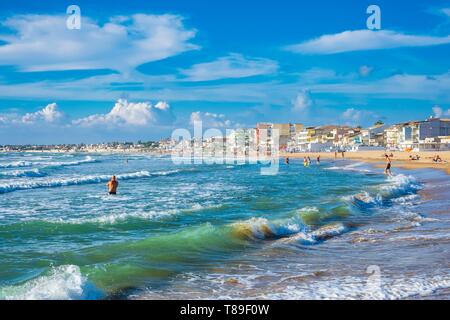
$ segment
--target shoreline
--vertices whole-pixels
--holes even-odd
[[[386,152],[395,156],[391,158],[393,170],[396,167],[409,170],[420,169],[436,169],[444,171],[448,175],[450,175],[450,151],[443,151],[441,152]],[[294,159],[310,156],[312,161],[315,161],[316,157],[319,156],[323,159],[332,159],[337,161],[342,160],[356,160],[372,164],[378,168],[385,168],[384,152],[376,151],[363,151],[361,152],[345,152],[343,159],[341,154],[339,152],[336,159],[334,152],[327,152],[309,153],[305,152],[301,153],[284,153],[280,154],[280,157],[288,157]],[[444,162],[437,163],[433,162],[432,159],[437,153]],[[420,155],[420,160],[411,160],[408,158],[412,155]]]
[[[341,153],[338,153],[336,159],[334,152],[302,152],[290,153],[280,152],[278,156],[280,158],[288,157],[293,159],[297,159],[310,156],[313,162],[319,155],[321,159],[344,160],[355,160],[373,164],[377,168],[384,168],[385,164],[384,153],[395,155],[391,159],[393,169],[396,167],[409,170],[420,169],[436,169],[444,171],[448,175],[450,175],[450,151],[439,151],[433,152],[429,151],[415,152],[393,151],[385,152],[377,150],[378,151],[346,151],[343,158]],[[159,152],[144,150],[85,150],[81,151],[41,150],[6,151],[0,149],[0,154],[5,153],[42,153],[83,154],[128,154],[133,155],[142,154],[156,156],[172,155],[172,152]],[[437,163],[432,161],[433,157],[437,155],[441,156],[442,162]],[[421,160],[412,160],[408,157],[415,155],[419,155]],[[247,159],[249,156],[242,155],[235,158],[242,159]]]

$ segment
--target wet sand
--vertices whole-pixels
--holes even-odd
[[[430,168],[443,170],[448,174],[450,174],[450,151],[443,151],[441,152],[392,152],[393,156],[391,159],[393,168],[398,167],[405,169],[419,169]],[[363,151],[361,152],[345,152],[344,158],[342,158],[342,154],[338,153],[337,159],[348,159],[362,161],[362,162],[373,163],[376,167],[383,168],[385,167],[384,151]],[[298,158],[302,158],[309,155],[311,159],[314,162],[319,154],[322,159],[335,159],[335,155],[334,152],[322,152],[318,153],[310,152],[304,153],[284,153],[280,155],[283,157]],[[443,162],[437,163],[433,162],[433,158],[437,155],[439,155]],[[410,160],[408,157],[418,155],[420,156],[420,160]]]

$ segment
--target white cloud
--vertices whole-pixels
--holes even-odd
[[[450,116],[450,109],[446,110],[446,111],[442,109],[439,105],[435,105],[432,109],[435,117],[437,118],[441,118],[443,116]]]
[[[353,82],[326,84],[319,84],[314,86],[310,86],[311,90],[318,93],[336,93],[354,95],[377,95],[378,97],[389,98],[427,99],[432,101],[439,97],[440,101],[450,102],[450,91],[447,89],[450,88],[450,72],[447,73],[434,75],[412,74],[399,74],[375,81],[367,82]]]
[[[242,78],[261,75],[272,74],[276,72],[278,68],[278,63],[272,60],[260,58],[253,58],[245,57],[240,54],[230,54],[229,56],[218,58],[217,60],[210,62],[195,64],[189,69],[180,70],[180,73],[185,76],[187,81],[208,81],[221,79],[238,78]]]
[[[87,117],[79,119],[73,121],[73,125],[87,126],[87,127],[100,125],[104,125],[112,127],[117,126],[121,126],[140,127],[152,124],[162,124],[172,117],[170,106],[165,102],[158,102],[154,108],[149,102],[130,103],[127,100],[119,99],[109,113],[105,114],[99,114],[91,115]]]
[[[438,45],[450,43],[450,36],[441,37],[414,35],[410,35],[389,30],[372,31],[370,30],[356,30],[352,31],[345,31],[340,33],[323,35],[315,39],[309,40],[301,43],[288,46],[286,49],[292,52],[306,54],[333,54],[345,52],[369,50],[374,50],[404,47],[414,47]]]
[[[33,113],[28,113],[23,116],[21,120],[24,123],[32,124],[33,123],[43,121],[47,123],[53,123],[57,122],[63,118],[64,114],[58,110],[57,104],[55,103],[51,103],[45,107],[41,110]]]
[[[299,92],[296,97],[292,102],[292,107],[293,111],[302,112],[306,112],[314,103],[308,90],[304,90],[300,92]]]
[[[197,122],[201,122],[203,127],[206,128],[229,128],[235,126],[235,124],[230,120],[226,119],[225,115],[224,114],[220,114],[207,112],[202,112],[198,111],[196,112],[192,112],[190,118],[190,124],[193,125]]]
[[[167,102],[162,101],[158,102],[154,107],[157,109],[162,110],[167,110],[171,107],[170,106]]]
[[[183,18],[176,15],[154,15],[138,14],[127,17],[113,17],[106,23],[101,25],[85,16],[80,30],[70,30],[66,28],[66,16],[38,15],[19,15],[6,19],[2,26],[12,30],[14,34],[0,35],[0,40],[7,43],[0,45],[0,65],[15,65],[26,71],[66,70],[75,69],[109,69],[121,71],[129,71],[143,63],[164,59],[198,47],[189,42],[195,35],[196,30],[188,29],[183,25]]]
[[[359,68],[359,75],[362,77],[366,77],[373,71],[373,67],[368,66],[364,65]]]

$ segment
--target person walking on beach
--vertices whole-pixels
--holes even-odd
[[[390,157],[386,154],[385,156],[386,164],[385,171],[384,171],[386,175],[392,176],[391,167],[391,161]]]
[[[117,180],[115,175],[113,176],[112,176],[111,180],[107,183],[108,191],[110,195],[116,195],[117,191],[117,190],[119,183]]]

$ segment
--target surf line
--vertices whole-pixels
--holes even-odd
[[[205,315],[209,318],[213,315],[214,311],[215,308],[213,307],[191,306],[190,304],[186,304],[188,305],[186,306],[181,307],[180,312],[181,315]]]

